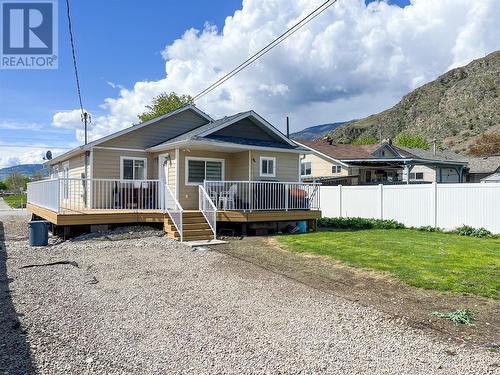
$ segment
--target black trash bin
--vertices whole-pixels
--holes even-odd
[[[31,221],[28,223],[29,231],[29,238],[30,246],[48,246],[48,232],[49,222],[44,220],[39,220],[37,221]]]

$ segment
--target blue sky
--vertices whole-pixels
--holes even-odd
[[[461,46],[460,29],[466,27],[467,13],[474,4],[473,0],[456,10],[452,0],[444,0],[439,6],[430,0],[422,0],[416,5],[406,0],[389,1],[392,6],[376,5],[368,11],[360,0],[340,0],[337,4],[295,36],[293,41],[276,49],[258,66],[228,83],[227,90],[236,89],[245,91],[246,97],[225,99],[227,91],[199,105],[217,115],[253,108],[276,122],[289,113],[294,115],[293,130],[320,123],[346,120],[379,111],[395,103],[404,93],[446,71],[449,66],[481,55],[494,49],[485,33],[483,47],[457,55],[456,49]],[[221,0],[211,1],[191,0],[179,1],[94,0],[76,1],[71,1],[79,70],[84,104],[96,120],[95,135],[116,130],[131,123],[132,116],[123,109],[129,105],[137,112],[137,99],[164,90],[184,91],[192,94],[213,81],[204,64],[219,74],[238,64],[257,46],[263,45],[306,10],[284,0],[248,0],[242,14],[236,16],[235,11],[242,8],[242,0]],[[54,114],[78,108],[64,0],[59,0],[59,70],[0,70],[0,167],[19,162],[34,161],[43,150],[3,148],[1,144],[20,144],[41,145],[54,149],[58,146],[72,147],[79,144],[74,131],[80,124],[66,120],[54,127]],[[414,36],[413,29],[422,25],[418,17],[432,12],[451,26],[436,31],[452,35],[440,45],[429,40],[428,35]],[[302,50],[308,55],[316,50],[324,64],[319,68],[300,63],[293,67],[294,47],[302,42],[308,44]],[[336,78],[327,89],[310,84],[321,81],[314,73]],[[368,69],[363,75],[346,76],[345,71],[353,63],[359,64],[356,73]],[[226,35],[221,35],[227,16],[233,16]],[[206,23],[216,25],[219,30],[215,34],[204,28]],[[498,8],[492,1],[485,0],[493,10],[493,19]],[[255,102],[256,92],[270,96]],[[104,108],[105,98],[112,98],[117,101]],[[439,56],[428,57],[431,50],[439,50]],[[191,28],[198,29],[200,33],[184,34]],[[221,52],[208,58],[213,47]],[[168,76],[166,80],[165,63],[169,59],[172,63],[167,68]],[[488,32],[488,19],[480,21]],[[377,84],[380,95],[373,95],[373,89]],[[138,82],[148,90],[133,87]],[[278,62],[285,64],[272,73]],[[121,86],[129,89],[125,94],[119,91]],[[358,27],[344,27],[358,21]],[[236,50],[233,34],[238,35]]]

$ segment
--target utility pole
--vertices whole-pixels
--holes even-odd
[[[83,182],[84,186],[84,201],[87,208],[89,208],[88,190],[89,184],[93,183],[89,180],[88,170],[90,151],[85,150],[84,162],[85,166],[84,173],[84,178]],[[86,146],[88,143],[88,125],[91,121],[91,115],[83,109],[81,119],[84,124],[84,145]]]

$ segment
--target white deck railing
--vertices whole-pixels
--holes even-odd
[[[215,205],[212,201],[210,197],[207,193],[201,184],[199,187],[199,209],[203,214],[211,229],[214,235],[214,239],[216,239],[216,231],[217,213],[217,209]]]
[[[319,188],[320,184],[311,184],[292,182],[274,182],[252,181],[204,181],[204,188],[213,203],[217,209],[226,210],[252,211],[261,210],[279,211],[298,210],[315,210],[320,208],[320,192]]]
[[[164,206],[165,210],[172,220],[179,234],[181,243],[183,240],[183,209],[182,207],[175,197],[168,185],[165,185],[165,197]]]
[[[27,203],[29,203],[55,212],[59,212],[60,206],[60,187],[59,180],[55,179],[49,180],[43,180],[32,182],[27,185]]]
[[[56,212],[67,210],[84,210],[88,209],[105,210],[162,210],[161,204],[160,185],[158,180],[127,180],[105,179],[84,179],[62,178],[56,179],[39,181],[28,184],[28,203],[49,209]]]

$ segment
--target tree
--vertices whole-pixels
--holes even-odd
[[[500,155],[500,133],[492,133],[486,134],[486,133],[481,135],[469,149],[469,153],[475,156],[489,156]]]
[[[5,182],[1,181],[0,182],[0,191],[2,191],[7,190],[7,186]]]
[[[33,181],[36,181],[43,180],[44,176],[42,172],[41,171],[37,171],[35,172],[34,172],[32,177]]]
[[[17,193],[21,192],[26,186],[26,182],[27,183],[26,179],[21,173],[17,172],[13,172],[6,180],[5,182],[9,191],[16,193]],[[29,178],[28,181],[29,183]]]
[[[414,134],[407,132],[401,132],[395,139],[394,144],[405,147],[425,149],[426,150],[430,148],[430,144],[426,141],[424,137],[418,134]]]
[[[194,101],[192,97],[188,95],[178,95],[174,92],[169,93],[171,94],[163,93],[154,98],[151,105],[146,105],[147,111],[137,116],[143,122],[147,121],[173,111],[189,104],[194,104]]]
[[[376,144],[379,142],[378,141],[375,137],[370,135],[362,134],[354,140],[353,139],[352,144],[357,145],[367,145]]]

